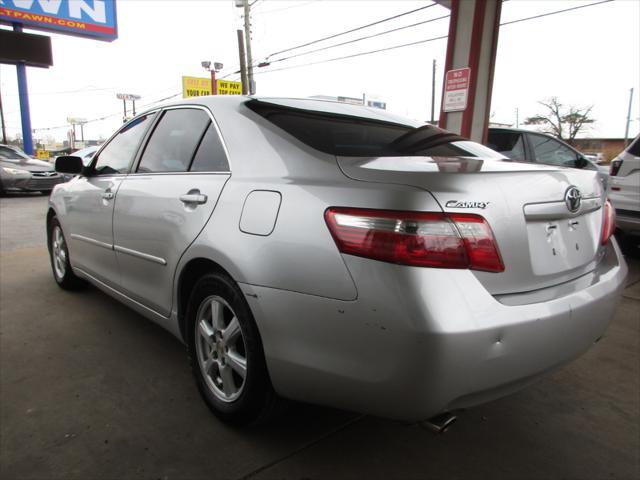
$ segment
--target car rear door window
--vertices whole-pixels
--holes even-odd
[[[211,120],[206,112],[200,109],[188,108],[166,110],[154,130],[141,158],[137,172],[142,173],[173,172],[187,172],[195,152]]]
[[[224,172],[229,171],[229,166],[225,151],[221,140],[212,122],[211,121],[201,141],[192,163],[190,171],[199,172]]]
[[[153,112],[134,119],[121,129],[115,137],[104,147],[96,161],[94,169],[97,175],[103,175],[127,173],[141,141],[152,121],[155,116],[155,112]]]
[[[537,162],[545,164],[569,167],[579,167],[578,156],[574,151],[554,138],[543,135],[533,134],[529,134],[531,144]]]
[[[526,160],[524,145],[524,136],[521,132],[499,131],[489,131],[488,138],[488,147],[514,160]]]

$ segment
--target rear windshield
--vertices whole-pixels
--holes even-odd
[[[319,151],[338,156],[366,157],[407,156],[477,157],[503,159],[503,156],[479,144],[472,142],[434,126],[428,125],[417,127],[410,125],[326,112],[313,111],[289,107],[251,99],[246,105],[252,110],[305,144]]]

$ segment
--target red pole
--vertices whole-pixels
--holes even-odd
[[[217,87],[215,73],[215,68],[210,70],[211,76],[212,91],[212,95],[217,95]]]

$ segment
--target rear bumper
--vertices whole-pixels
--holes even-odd
[[[442,411],[471,406],[515,391],[545,372],[569,361],[584,352],[603,335],[615,309],[624,284],[627,268],[616,244],[612,241],[598,267],[586,284],[578,282],[573,292],[541,303],[506,305],[489,294],[469,271],[411,268],[344,256],[358,289],[358,300],[346,302],[292,292],[241,284],[261,332],[270,375],[275,389],[285,397],[359,411],[406,421],[416,421],[428,418]]]

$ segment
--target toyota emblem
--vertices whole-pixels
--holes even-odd
[[[579,210],[581,203],[581,198],[582,196],[579,190],[574,186],[570,186],[567,190],[564,197],[565,203],[569,211],[573,213],[577,212]]]

